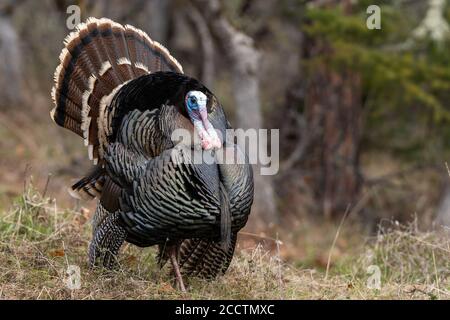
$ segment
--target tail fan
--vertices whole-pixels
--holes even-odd
[[[150,39],[146,33],[129,25],[123,26],[111,20],[104,18],[100,19],[89,18],[86,22],[78,25],[76,30],[67,36],[64,42],[65,46],[60,55],[60,63],[56,69],[54,76],[55,85],[52,90],[52,96],[55,106],[51,113],[52,119],[59,125],[72,131],[82,137],[88,149],[89,158],[96,164],[101,160],[109,131],[108,115],[109,111],[107,107],[115,94],[125,83],[143,75],[158,71],[170,71],[183,73],[182,67],[161,44]]]

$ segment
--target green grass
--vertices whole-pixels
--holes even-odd
[[[188,293],[184,294],[173,288],[173,277],[167,268],[159,269],[155,262],[156,251],[152,248],[140,249],[127,244],[121,252],[119,269],[115,271],[88,268],[86,254],[90,236],[89,212],[84,209],[78,211],[60,210],[54,201],[43,197],[30,186],[24,194],[16,199],[10,209],[0,214],[0,299],[7,299],[314,299],[444,299],[450,297],[450,258],[450,244],[445,234],[434,232],[419,232],[415,226],[402,226],[392,223],[380,230],[378,235],[372,239],[359,238],[365,244],[341,257],[332,255],[331,268],[326,279],[324,267],[315,267],[309,252],[297,261],[292,259],[289,263],[281,260],[279,250],[268,251],[260,245],[245,249],[239,249],[226,275],[215,280],[187,279]],[[72,290],[66,286],[68,265],[79,265],[81,273],[81,288]],[[371,265],[377,265],[381,273],[381,288],[369,290],[367,283],[369,276],[366,269]],[[337,242],[344,241],[353,230],[344,227]],[[317,242],[311,241],[305,251],[317,250]],[[324,253],[326,257],[331,246],[331,241]],[[306,227],[303,232],[306,239],[309,235]]]

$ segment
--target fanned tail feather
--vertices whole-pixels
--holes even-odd
[[[108,113],[115,111],[107,108],[115,94],[127,82],[140,76],[157,71],[171,71],[182,73],[182,67],[161,44],[150,39],[146,33],[129,25],[123,26],[111,20],[104,18],[100,19],[89,18],[86,22],[78,25],[76,30],[68,35],[64,42],[65,46],[60,55],[60,63],[56,69],[54,76],[55,85],[52,90],[52,96],[55,106],[51,113],[51,117],[57,124],[74,132],[83,138],[88,150],[89,157],[96,164],[102,157],[110,127]]]

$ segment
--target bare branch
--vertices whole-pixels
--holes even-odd
[[[444,17],[444,12],[446,0],[429,0],[429,6],[427,11],[425,17],[417,28],[413,32],[413,36],[420,38],[422,38],[428,35],[435,41],[439,42],[445,39],[446,35],[450,32],[450,28],[447,22]]]
[[[194,27],[197,33],[202,50],[202,63],[201,74],[200,78],[203,83],[210,87],[212,86],[214,79],[215,68],[214,63],[214,45],[212,37],[205,20],[195,6],[188,5],[184,11],[184,14],[188,20]]]

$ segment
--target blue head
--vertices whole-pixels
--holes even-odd
[[[186,95],[185,101],[186,105],[186,108],[188,113],[192,120],[192,116],[198,119],[199,120],[202,118],[199,116],[203,113],[207,113],[206,104],[207,106],[207,97],[203,92],[199,91],[189,91]]]
[[[186,95],[185,100],[186,110],[188,114],[202,141],[202,147],[207,150],[213,148],[220,148],[222,144],[216,133],[214,128],[208,119],[207,107],[207,96],[203,92],[199,91],[189,91]]]

